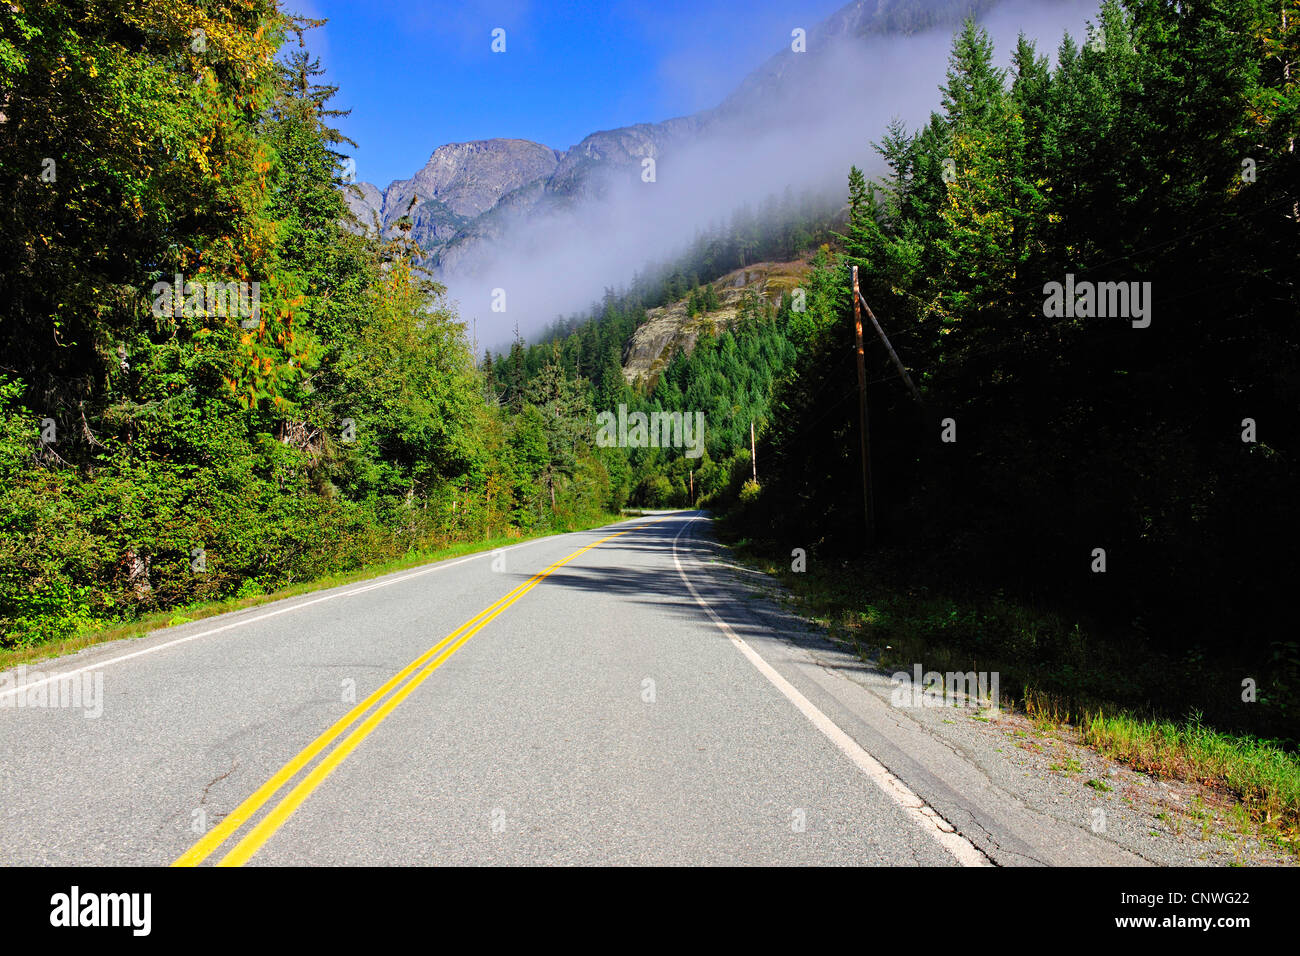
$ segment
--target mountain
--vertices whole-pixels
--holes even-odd
[[[450,286],[468,313],[483,314],[493,286],[512,285],[513,309],[532,324],[588,303],[606,286],[630,276],[613,274],[674,253],[670,245],[733,213],[744,203],[758,203],[789,188],[841,195],[848,164],[870,157],[869,144],[894,112],[924,122],[942,72],[952,31],[965,16],[989,13],[1000,0],[855,0],[808,30],[805,54],[786,48],[755,69],[720,105],[695,115],[595,132],[565,151],[517,138],[440,145],[416,174],[382,189],[364,182],[349,190],[348,204],[365,227],[377,221],[387,235],[409,214],[413,238],[425,252],[425,265]],[[642,162],[648,157],[659,163],[658,192],[642,190]],[[1039,7],[1064,9],[1073,0],[1050,0]],[[932,41],[918,36],[910,47],[904,40],[937,28]],[[578,259],[585,264],[580,276],[571,267]]]
[[[807,50],[829,47],[841,42],[862,42],[874,37],[904,37],[941,27],[955,28],[967,16],[981,17],[1001,0],[857,0],[844,6],[808,31]],[[819,64],[815,57],[797,54],[788,47],[773,56],[747,76],[730,96],[708,114],[712,122],[741,118],[758,112],[769,111],[772,104],[805,92],[808,86],[804,81],[816,73]]]
[[[600,200],[609,176],[618,169],[640,169],[641,158],[659,156],[665,148],[701,133],[706,124],[701,117],[688,117],[592,133],[566,152],[521,139],[495,139],[438,146],[424,167],[411,178],[395,181],[381,192],[373,183],[358,183],[346,194],[348,205],[364,226],[370,226],[377,214],[386,234],[393,231],[398,220],[409,213],[413,222],[412,236],[438,266],[447,266],[440,254],[450,247],[490,240],[500,234],[493,221],[503,219],[502,212],[529,213],[538,207],[569,208],[587,200]]]
[[[360,183],[349,194],[349,205],[365,225],[371,222],[371,213],[378,213],[386,228],[408,213],[417,221],[417,238],[445,240],[494,206],[506,194],[524,185],[549,177],[555,170],[564,154],[533,142],[517,139],[495,139],[483,141],[450,144],[438,147],[425,165],[412,178],[394,181],[382,193],[370,183]]]

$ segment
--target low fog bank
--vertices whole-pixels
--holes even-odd
[[[466,325],[475,322],[478,343],[494,350],[511,340],[516,323],[524,338],[532,337],[559,316],[585,312],[610,287],[624,289],[637,271],[682,253],[698,233],[729,222],[739,207],[759,208],[767,198],[807,194],[844,201],[849,166],[856,163],[870,178],[884,171],[871,143],[879,140],[890,118],[900,117],[913,132],[938,108],[954,31],[946,27],[911,36],[837,40],[810,46],[779,95],[762,102],[757,115],[727,116],[695,142],[668,144],[656,155],[655,182],[643,182],[641,165],[614,170],[602,184],[599,197],[564,211],[515,217],[471,275],[442,275]],[[999,63],[1006,66],[1020,31],[1036,41],[1039,52],[1053,58],[1065,30],[1079,42],[1086,34],[1086,21],[1096,18],[1097,0],[1010,0],[981,18],[995,42]],[[505,290],[505,311],[492,311],[494,290]]]

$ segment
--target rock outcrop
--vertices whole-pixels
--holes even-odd
[[[652,386],[660,371],[680,352],[690,354],[703,330],[708,329],[716,336],[739,320],[746,295],[753,293],[762,301],[779,306],[785,297],[801,284],[810,267],[805,260],[790,262],[763,262],[747,266],[727,274],[712,284],[722,308],[694,317],[688,315],[688,298],[647,311],[647,320],[639,326],[628,343],[623,356],[623,375],[630,385],[642,380]]]

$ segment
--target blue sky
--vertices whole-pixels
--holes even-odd
[[[409,177],[444,143],[499,137],[520,137],[565,150],[593,131],[683,115],[715,105],[752,69],[787,45],[793,28],[809,28],[844,4],[845,0],[613,0],[585,3],[519,0],[288,0],[289,10],[329,20],[328,26],[308,33],[309,43],[341,90],[334,105],[354,112],[339,125],[356,143],[357,178],[385,187],[393,179]],[[492,29],[506,30],[506,53],[491,53]]]

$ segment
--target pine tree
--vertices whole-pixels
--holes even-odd
[[[850,169],[848,181],[849,187],[849,197],[850,225],[857,225],[868,210],[868,197],[866,181],[862,171],[854,164]]]
[[[705,286],[705,301],[704,305],[705,311],[710,312],[720,310],[721,306],[715,285],[711,283]]]
[[[514,329],[514,338],[510,348],[506,395],[507,402],[511,409],[517,412],[522,406],[524,386],[527,380],[526,359],[523,340],[520,335],[517,322]]]
[[[970,17],[955,37],[945,83],[941,88],[942,96],[941,105],[949,126],[959,129],[970,126],[987,128],[994,117],[994,112],[1002,97],[1005,72],[993,66],[994,48],[987,31]]]

